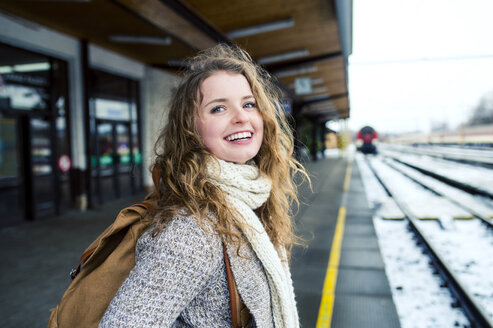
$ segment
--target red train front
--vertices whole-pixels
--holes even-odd
[[[362,152],[366,154],[376,154],[377,152],[376,144],[378,143],[378,134],[373,128],[369,126],[365,126],[357,133],[356,144],[357,149]]]

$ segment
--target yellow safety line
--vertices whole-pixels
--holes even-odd
[[[322,299],[320,305],[318,318],[316,326],[318,328],[326,328],[330,327],[335,296],[335,291],[342,244],[346,215],[346,195],[349,188],[352,167],[350,162],[347,169],[344,184],[344,192],[341,206],[339,209],[337,221],[331,248],[330,256],[326,274],[322,294]]]

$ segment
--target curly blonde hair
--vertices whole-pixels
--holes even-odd
[[[293,202],[298,206],[297,187],[293,180],[295,174],[300,173],[308,179],[305,169],[293,156],[293,135],[280,103],[280,93],[267,72],[256,64],[245,51],[235,46],[220,44],[198,54],[189,60],[183,79],[175,91],[171,102],[168,122],[160,134],[154,148],[156,156],[153,168],[157,167],[160,171],[161,179],[160,187],[161,197],[159,201],[160,215],[154,233],[158,234],[177,211],[185,209],[196,217],[201,225],[206,221],[213,224],[216,233],[224,237],[227,242],[235,241],[242,242],[235,226],[243,229],[241,221],[234,218],[238,213],[227,207],[224,193],[207,179],[207,161],[214,156],[205,146],[195,127],[195,119],[202,96],[200,88],[204,80],[218,71],[225,71],[244,75],[249,83],[264,123],[263,140],[260,150],[253,160],[262,172],[272,180],[272,190],[269,198],[256,212],[276,248],[286,247],[289,252],[296,239],[293,229],[290,209]],[[216,218],[213,223],[207,213],[213,213]]]

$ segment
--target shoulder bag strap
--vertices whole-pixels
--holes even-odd
[[[239,328],[238,323],[239,318],[238,315],[238,308],[236,292],[235,284],[231,269],[229,258],[226,251],[226,247],[223,241],[223,250],[227,276],[230,299],[230,304],[232,319],[232,323],[234,328]]]

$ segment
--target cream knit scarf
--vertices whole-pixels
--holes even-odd
[[[253,165],[240,165],[217,159],[208,161],[208,168],[209,180],[225,193],[229,205],[239,213],[250,228],[245,228],[243,232],[262,264],[266,273],[271,294],[274,322],[276,328],[299,328],[299,323],[291,277],[284,251],[279,255],[265,230],[263,225],[253,210],[258,208],[267,201],[271,190],[271,181],[266,177],[261,175],[259,169]],[[280,255],[284,258],[281,262]]]

